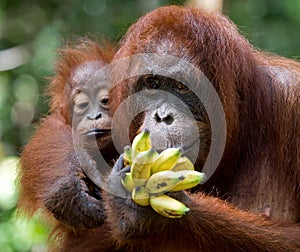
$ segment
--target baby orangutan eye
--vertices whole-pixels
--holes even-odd
[[[75,105],[74,108],[74,112],[77,113],[82,113],[88,108],[89,104],[89,99],[87,95],[83,93],[81,93],[77,95],[74,100]]]
[[[75,105],[80,109],[83,110],[87,108],[89,104],[88,102],[82,102],[78,104]]]
[[[107,97],[104,97],[100,99],[100,106],[105,109],[109,109],[110,101],[111,100]]]

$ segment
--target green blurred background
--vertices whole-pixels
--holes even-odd
[[[36,218],[28,222],[15,216],[17,193],[17,188],[14,183],[18,157],[33,131],[40,118],[47,113],[47,99],[43,94],[47,83],[46,78],[51,75],[54,61],[57,55],[57,49],[76,37],[88,34],[100,40],[104,36],[113,42],[120,39],[127,29],[138,17],[159,6],[170,4],[181,4],[185,1],[150,0],[55,0],[35,1],[1,0],[0,5],[0,248],[0,252],[19,251],[45,251],[45,243],[48,231],[45,225]],[[224,0],[224,12],[237,24],[241,31],[256,47],[288,57],[298,59],[300,55],[300,0]]]

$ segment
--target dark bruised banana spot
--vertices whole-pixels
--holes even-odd
[[[167,183],[165,182],[161,182],[163,183],[158,183],[157,185],[157,189],[159,189],[167,186]]]

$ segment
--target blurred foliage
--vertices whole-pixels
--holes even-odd
[[[17,194],[13,181],[16,166],[13,158],[3,159],[7,156],[18,156],[31,135],[38,120],[47,113],[47,98],[43,95],[46,83],[46,77],[51,75],[57,48],[61,47],[67,41],[73,40],[77,36],[91,35],[100,41],[103,36],[112,41],[116,41],[120,39],[130,25],[147,12],[159,6],[169,4],[182,4],[184,1],[152,0],[71,0],[47,0],[43,1],[25,0],[1,0],[0,5],[0,161],[3,160],[0,166],[0,251],[42,251],[47,231],[43,224],[34,219],[27,223],[15,218],[15,211]],[[300,52],[300,0],[294,0],[284,1],[280,0],[224,0],[224,13],[229,16],[238,26],[241,31],[256,47],[289,57],[299,58]]]
[[[234,23],[238,25],[243,34],[258,48],[272,52],[284,56],[300,60],[300,0],[287,0],[289,1],[275,0],[224,0],[225,4],[224,13],[230,17]]]
[[[0,163],[0,184],[1,188],[0,201],[0,252],[27,251],[40,251],[38,252],[46,251],[46,247],[45,243],[47,238],[48,230],[45,224],[43,223],[35,217],[29,221],[26,220],[17,216],[15,211],[18,194],[18,187],[15,182],[18,163],[18,157],[5,157]]]

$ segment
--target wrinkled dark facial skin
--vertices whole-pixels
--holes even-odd
[[[151,105],[147,107],[147,111],[143,112],[143,118],[140,130],[147,128],[151,133],[151,140],[154,148],[159,151],[172,147],[179,147],[183,149],[184,155],[190,158],[194,156],[198,157],[199,167],[202,167],[208,152],[210,144],[210,126],[208,116],[203,105],[199,99],[186,85],[168,77],[151,75],[147,75],[140,78],[137,82],[135,92],[146,90],[148,94],[141,99],[147,99]],[[200,146],[195,151],[198,144]]]
[[[75,90],[72,95],[72,106],[73,140],[75,144],[76,153],[79,160],[86,175],[99,187],[103,187],[103,182],[100,182],[100,177],[95,180],[95,172],[99,173],[105,177],[111,171],[114,161],[118,156],[113,144],[111,134],[111,122],[112,118],[110,106],[110,96],[109,98],[110,85],[93,80],[89,82],[80,89]]]
[[[111,117],[109,107],[109,100],[108,87],[99,85],[95,88],[85,87],[81,90],[77,89],[75,93],[72,97],[73,105],[72,103],[73,115],[73,128],[76,134],[80,135],[85,141],[95,138],[102,143],[101,147],[105,147],[105,143],[110,141],[111,123]]]
[[[92,137],[99,139],[101,138],[101,142],[104,143],[108,141],[107,135],[110,136],[111,120],[109,92],[111,86],[102,79],[96,75],[100,68],[98,62],[88,62],[75,69],[74,74],[71,79],[76,87],[71,94],[71,111],[73,132],[81,136],[84,141],[88,141]]]
[[[145,90],[150,93],[145,97],[140,98],[144,101],[149,98],[151,106],[148,106],[146,111],[143,112],[142,119],[139,126],[141,131],[146,128],[150,130],[152,145],[156,150],[160,151],[170,147],[179,147],[183,149],[185,156],[198,156],[196,168],[202,168],[206,158],[210,147],[210,126],[208,116],[202,103],[192,91],[185,85],[173,79],[167,77],[151,75],[147,75],[139,78],[135,85],[134,93]],[[158,216],[151,208],[140,207],[132,202],[130,196],[120,183],[120,177],[118,174],[122,173],[122,156],[117,162],[109,178],[108,184],[109,188],[109,200],[111,209],[116,209],[113,213],[117,216],[124,216],[120,220],[119,226],[117,227],[121,234],[126,235],[128,239],[133,238],[128,236],[135,233],[134,228],[137,223],[149,223],[159,221],[163,222],[168,221],[164,217]],[[185,192],[180,192],[173,195],[178,198],[186,198]],[[193,124],[197,127],[197,135],[190,129]],[[174,96],[168,96],[160,95],[164,91]],[[199,144],[196,153],[191,153],[195,148]],[[178,99],[185,103],[184,108]]]
[[[109,94],[111,85],[102,79],[101,75],[97,76],[97,74],[100,68],[96,63],[92,62],[90,63],[84,64],[76,69],[72,80],[75,84],[77,88],[74,89],[71,95],[71,108],[73,135],[75,146],[85,150],[92,156],[93,160],[96,160],[100,152],[105,159],[111,163],[112,158],[116,155],[111,138],[111,126],[112,114],[110,106],[111,102]]]

